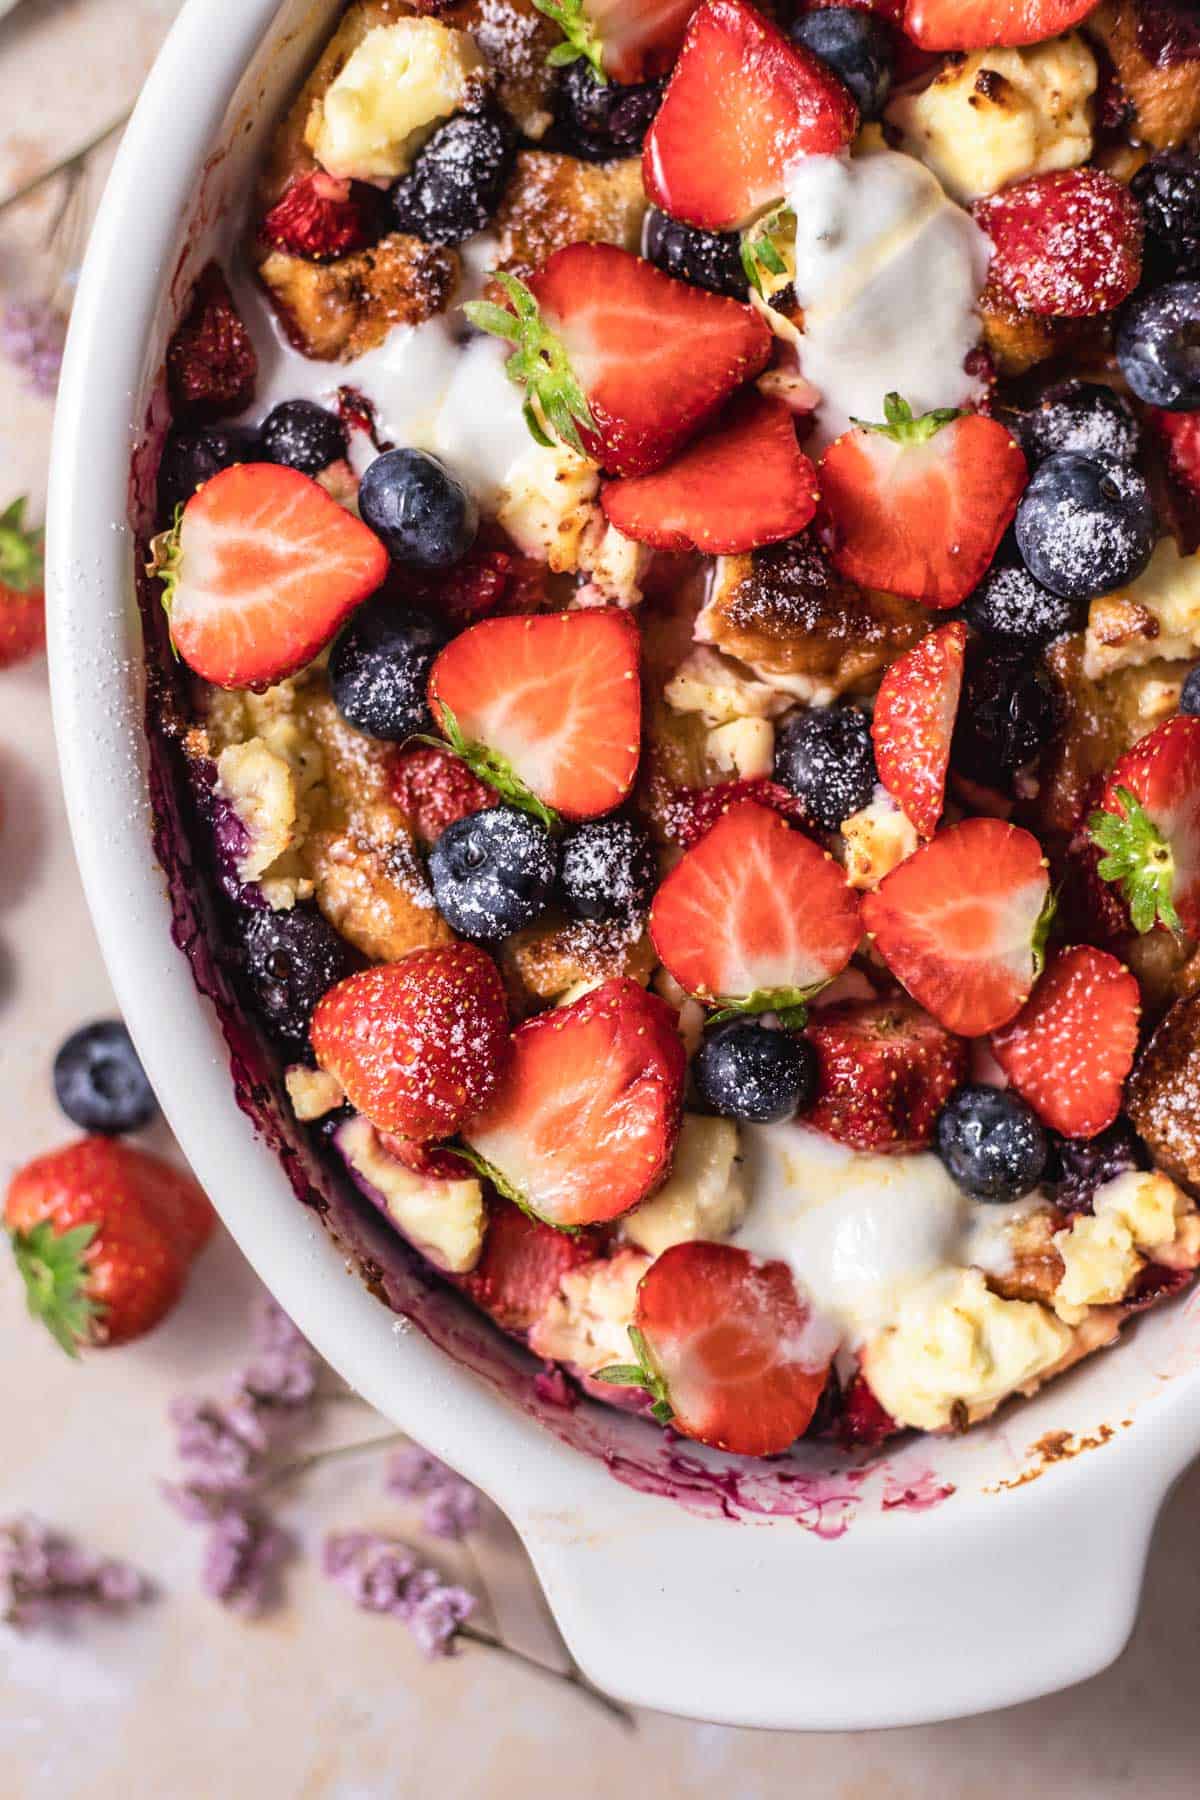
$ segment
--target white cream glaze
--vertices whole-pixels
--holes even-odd
[[[879,148],[854,156],[802,157],[788,174],[787,201],[796,216],[794,293],[805,315],[800,350],[802,372],[822,392],[813,444],[821,449],[855,419],[882,420],[884,396],[900,391],[917,412],[966,404],[980,395],[983,383],[966,372],[963,362],[980,337],[977,304],[986,276],[991,244],[967,212],[948,199],[935,176],[912,156]]]
[[[741,1127],[746,1183],[751,1197],[747,1215],[733,1241],[758,1256],[787,1262],[814,1309],[828,1318],[846,1345],[855,1346],[893,1319],[905,1295],[938,1271],[973,1266],[1001,1275],[1011,1263],[1006,1227],[1042,1203],[1040,1194],[1008,1204],[981,1204],[961,1192],[933,1153],[900,1155],[860,1154],[801,1124]]]

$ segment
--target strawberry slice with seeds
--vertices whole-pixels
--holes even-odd
[[[1135,976],[1115,956],[1087,945],[1064,948],[1052,958],[1021,1012],[991,1038],[996,1059],[1018,1093],[1032,1106],[1044,1123],[1068,1138],[1092,1138],[1112,1124],[1120,1112],[1124,1086],[1137,1049],[1141,991]]]
[[[923,837],[932,837],[942,813],[953,729],[962,686],[967,630],[963,622],[955,621],[936,630],[893,663],[880,685],[872,720],[872,735],[879,778]]]
[[[955,51],[1018,46],[1040,42],[1069,30],[1095,9],[1098,0],[907,0],[903,17],[903,29],[916,44],[929,51]]]
[[[817,1053],[817,1098],[804,1116],[806,1124],[857,1150],[894,1153],[920,1150],[931,1142],[937,1115],[967,1074],[968,1051],[965,1042],[950,1033],[910,1000],[852,1001],[821,1008],[809,1023],[805,1034]]]
[[[589,62],[600,82],[610,78],[622,84],[638,83],[666,74],[674,59],[698,0],[533,0],[537,10],[557,24],[563,32],[563,42],[552,51],[547,60],[552,67],[560,67],[583,58]]]
[[[332,176],[320,169],[295,177],[264,217],[258,232],[262,241],[286,253],[315,261],[332,260],[366,246],[375,235],[372,190]]]
[[[598,243],[574,243],[554,253],[530,279],[528,287],[507,274],[496,276],[509,298],[511,310],[480,301],[463,308],[475,326],[512,341],[516,347],[506,366],[511,378],[526,387],[526,418],[535,437],[547,443],[547,431],[596,459],[610,474],[635,476],[661,465],[709,420],[738,386],[760,373],[771,356],[771,332],[750,307],[673,278],[625,249]]]
[[[542,1316],[558,1289],[563,1276],[596,1256],[593,1234],[566,1233],[536,1219],[509,1201],[496,1196],[489,1202],[487,1228],[479,1263],[457,1284],[507,1332],[525,1332]],[[464,1169],[460,1158],[457,1169],[461,1178]]]
[[[1086,317],[1116,308],[1137,286],[1141,275],[1144,225],[1140,205],[1129,189],[1099,169],[1087,167],[1030,177],[976,203],[972,212],[994,247],[988,275],[988,293],[1023,311],[1054,317]]]
[[[670,1007],[627,977],[605,982],[576,1001],[529,1020],[512,1034],[510,1062],[492,1099],[461,1133],[483,1172],[505,1196],[545,1222],[564,1229],[608,1221],[623,1214],[655,1190],[670,1167],[681,1119],[686,1053]]]
[[[1029,832],[996,819],[976,817],[947,828],[895,868],[862,903],[863,923],[884,963],[912,997],[950,1031],[966,1037],[985,1035],[1010,1021],[1024,1005],[1039,972],[1049,917],[1049,876],[1040,845]]]
[[[249,462],[224,469],[195,492],[175,526],[152,541],[152,572],[161,577],[173,648],[195,673],[220,688],[266,687],[298,671],[321,650],[352,611],[382,584],[390,566],[386,548],[371,530],[332,499],[317,482],[290,467]]]
[[[1135,930],[1145,933],[1158,925],[1200,937],[1200,717],[1180,714],[1164,722],[1138,741],[1112,768],[1099,805],[1089,820],[1091,838],[1104,854],[1096,869],[1103,880],[1115,883],[1127,902]]]
[[[829,1376],[828,1342],[813,1327],[809,1310],[798,1294],[790,1269],[781,1261],[760,1261],[734,1245],[694,1241],[674,1245],[656,1259],[639,1284],[634,1325],[629,1333],[637,1363],[601,1369],[596,1380],[645,1388],[654,1398],[654,1416],[694,1440],[734,1453],[761,1457],[784,1452],[809,1426]]]
[[[494,618],[474,625],[451,642],[434,661],[428,680],[429,705],[452,747],[474,771],[514,803],[576,819],[595,817],[620,805],[632,788],[640,752],[639,632],[626,613],[613,609],[586,609],[573,612]]]
[[[858,423],[828,447],[818,466],[818,485],[831,535],[830,556],[838,571],[860,585],[946,608],[959,604],[974,589],[990,565],[1027,484],[1028,470],[1021,450],[1002,424],[979,415],[938,409],[917,419],[900,395],[887,395],[884,424]]]
[[[509,1054],[506,995],[496,966],[485,952],[471,944],[458,943],[413,951],[396,963],[378,965],[345,978],[327,992],[316,1007],[309,1033],[318,1065],[338,1078],[351,1104],[382,1132],[419,1140],[448,1137],[491,1096]]]
[[[740,553],[793,536],[808,524],[817,506],[816,479],[812,464],[799,448],[791,409],[782,401],[751,393],[734,401],[715,429],[691,444],[667,465],[651,473],[606,484],[602,492],[602,507],[609,521],[627,537],[660,549],[681,551],[695,549],[709,555]]]
[[[650,200],[673,217],[709,231],[739,228],[784,194],[788,169],[802,155],[837,153],[853,138],[858,112],[849,91],[827,65],[796,44],[745,0],[705,0],[692,17],[675,70],[643,146],[643,181]]]
[[[668,840],[689,848],[705,835],[725,812],[741,801],[752,800],[801,825],[805,817],[803,803],[789,790],[765,777],[741,780],[731,780],[700,788],[678,788],[672,792],[664,810],[663,831]]]
[[[649,927],[654,947],[669,972],[690,993],[710,1003],[740,1011],[787,1010],[798,1007],[845,966],[860,942],[859,901],[838,864],[819,846],[765,806],[747,800],[731,806],[683,857],[661,885],[651,907]]]

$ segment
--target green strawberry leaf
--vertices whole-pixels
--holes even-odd
[[[94,1325],[106,1309],[89,1297],[87,1287],[89,1271],[87,1253],[99,1229],[97,1223],[78,1226],[60,1234],[55,1231],[52,1221],[46,1218],[26,1231],[14,1231],[11,1235],[13,1254],[25,1288],[29,1314],[43,1323],[68,1356],[78,1357],[80,1346],[91,1341]]]
[[[444,739],[418,733],[414,740],[442,750],[447,748],[464,762],[473,773],[490,786],[509,804],[534,816],[550,831],[557,831],[561,825],[559,815],[539,799],[517,774],[505,757],[485,745],[467,740],[460,728],[453,710],[438,698]]]
[[[743,998],[735,999],[720,997],[718,1010],[710,1014],[707,1023],[713,1026],[737,1017],[772,1012],[777,1014],[781,1025],[790,1030],[801,1030],[808,1020],[808,1002],[827,984],[823,982],[807,988],[784,988],[757,990]]]
[[[180,574],[181,552],[181,532],[184,504],[180,503],[176,506],[171,527],[150,540],[151,557],[146,566],[146,573],[152,578],[157,578],[161,584],[160,600],[169,624]],[[171,637],[172,654],[179,660],[179,654]]]
[[[885,419],[882,423],[853,418],[852,423],[860,428],[886,436],[904,446],[924,444],[948,424],[965,415],[961,409],[935,409],[918,417],[914,417],[911,407],[899,393],[893,391],[886,396],[884,404]]]
[[[1057,913],[1059,897],[1057,891],[1051,889],[1035,924],[1032,945],[1035,981],[1039,979],[1045,968],[1047,943]]]
[[[776,208],[742,233],[739,251],[743,269],[751,285],[764,300],[790,281],[794,273],[795,213],[787,205]]]
[[[44,531],[40,528],[27,528],[23,519],[27,498],[22,496],[11,503],[0,515],[0,583],[15,592],[29,593],[42,588],[44,575]]]
[[[461,1143],[447,1143],[439,1147],[464,1161],[484,1180],[489,1182],[501,1196],[515,1205],[529,1217],[569,1236],[578,1236],[581,1226],[561,1224],[539,1213],[532,1207],[525,1195],[510,1182],[498,1168],[468,1145]]]
[[[585,11],[582,0],[532,0],[536,10],[556,24],[563,33],[563,41],[553,48],[546,60],[549,67],[562,67],[584,58],[588,62],[597,81],[606,86],[608,78],[602,64],[603,44],[594,24]]]
[[[644,1336],[637,1326],[629,1325],[628,1334],[637,1361],[633,1364],[619,1364],[609,1365],[593,1374],[592,1379],[616,1385],[642,1387],[653,1399],[652,1416],[661,1423],[668,1423],[675,1417],[665,1381],[654,1365],[652,1356]]]
[[[1182,928],[1173,900],[1175,865],[1171,847],[1130,789],[1118,786],[1116,797],[1122,812],[1096,809],[1088,820],[1092,842],[1105,853],[1096,866],[1101,879],[1117,884],[1129,907],[1132,922],[1138,933],[1146,933],[1159,924],[1176,933]]]
[[[571,367],[564,344],[543,322],[537,300],[525,284],[510,274],[498,272],[495,277],[511,300],[512,312],[487,302],[468,302],[462,309],[471,323],[478,329],[516,345],[505,366],[510,380],[526,389],[524,415],[529,432],[542,447],[551,447],[555,437],[580,455],[587,455],[578,428],[596,433],[598,429],[585,394]],[[549,11],[549,0],[542,10]]]

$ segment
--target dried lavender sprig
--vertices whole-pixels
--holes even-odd
[[[104,1558],[82,1549],[56,1528],[29,1513],[0,1523],[0,1619],[17,1626],[30,1627],[53,1615],[83,1608],[120,1612],[151,1597],[152,1589],[146,1578],[130,1564],[115,1558]]]

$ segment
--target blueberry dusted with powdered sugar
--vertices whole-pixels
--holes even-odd
[[[459,114],[437,129],[416,157],[410,170],[390,191],[389,204],[394,228],[439,246],[457,245],[488,226],[497,208],[512,165],[514,145],[513,130],[501,112],[490,110],[476,114]]]
[[[354,951],[313,905],[298,904],[285,911],[246,911],[239,918],[245,958],[245,969],[257,1010],[272,1034],[293,1048],[305,1048],[312,1014],[325,992],[359,966]]]
[[[398,743],[432,726],[426,695],[426,682],[433,660],[446,641],[446,628],[428,615],[380,595],[360,608],[334,645],[329,662],[329,678],[334,701],[347,723],[373,737]]]
[[[844,820],[870,803],[878,779],[869,725],[865,715],[852,707],[811,708],[789,719],[778,734],[775,761],[775,779],[797,796],[809,821],[825,829],[836,830]]]
[[[1073,380],[1054,385],[1029,411],[1004,413],[1003,422],[1013,430],[1031,463],[1039,463],[1048,456],[1069,451],[1088,456],[1101,455],[1112,456],[1123,462],[1134,462],[1140,449],[1140,429],[1131,408],[1123,397],[1105,384]]]
[[[1200,157],[1183,150],[1154,157],[1135,173],[1129,187],[1141,205],[1145,226],[1145,256],[1147,269],[1160,279],[1200,274]]]
[[[1036,1189],[1046,1165],[1048,1148],[1045,1131],[1032,1109],[1012,1091],[973,1085],[958,1089],[941,1114],[936,1127],[936,1150],[957,1185],[978,1200],[1007,1203]]]
[[[1147,483],[1138,471],[1113,457],[1066,452],[1049,457],[1035,473],[1022,499],[1016,517],[1016,539],[1026,567],[1042,585],[1062,598],[1082,602],[1110,592],[1136,578],[1148,564],[1156,541],[1156,522]]]
[[[745,1017],[728,1021],[708,1031],[693,1064],[694,1079],[702,1099],[717,1114],[743,1121],[765,1124],[790,1118],[811,1099],[816,1083],[816,1054],[808,1041],[791,1032],[772,1028],[756,1019]]]
[[[964,604],[964,615],[973,629],[984,636],[1033,654],[1058,638],[1083,627],[1085,610],[1081,602],[1060,597],[1041,585],[1023,565],[994,565]]]
[[[429,856],[429,875],[437,905],[451,927],[465,937],[479,941],[494,941],[533,923],[547,909],[559,872],[559,849],[547,828],[531,815],[512,806],[501,806],[467,816],[448,827],[439,837]]]
[[[648,906],[657,882],[657,864],[649,835],[637,824],[623,817],[583,822],[563,839],[560,885],[565,908],[574,919],[591,922],[632,920]]]
[[[298,399],[281,403],[270,412],[261,427],[264,453],[267,460],[296,469],[302,473],[315,477],[332,464],[345,458],[348,450],[347,434],[341,420],[333,413],[311,401]]]

